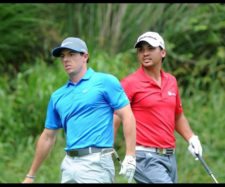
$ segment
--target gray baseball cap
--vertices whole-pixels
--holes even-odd
[[[85,42],[79,38],[75,37],[69,37],[65,39],[64,39],[59,47],[57,47],[53,49],[52,50],[52,55],[56,57],[59,57],[61,55],[61,51],[64,49],[67,49],[77,52],[87,53],[88,55],[88,50],[87,46]]]

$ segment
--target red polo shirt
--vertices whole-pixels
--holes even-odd
[[[175,148],[175,115],[183,112],[181,101],[177,84],[176,78],[170,74],[165,72],[162,69],[161,72],[162,81],[160,88],[151,77],[147,76],[142,68],[139,68],[137,71],[129,75],[122,80],[121,83],[130,101],[131,106],[136,120],[136,139],[137,145],[141,145],[149,147],[170,148]]]

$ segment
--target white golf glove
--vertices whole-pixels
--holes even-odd
[[[128,179],[128,183],[131,183],[135,172],[136,166],[136,161],[135,157],[130,155],[126,155],[121,165],[121,169],[119,173],[119,174],[124,176]]]
[[[202,156],[202,147],[200,142],[198,138],[198,136],[194,135],[188,140],[189,145],[188,148],[188,149],[193,156],[194,156],[195,160],[198,160],[198,157],[195,155],[198,154],[200,156]]]

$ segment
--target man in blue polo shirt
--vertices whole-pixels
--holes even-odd
[[[56,57],[60,57],[64,68],[69,77],[69,79],[67,83],[52,93],[48,106],[44,129],[36,145],[36,153],[32,164],[29,171],[22,183],[30,183],[34,182],[35,175],[38,169],[49,153],[55,142],[58,129],[64,129],[66,141],[66,145],[65,150],[66,154],[61,164],[61,170],[62,174],[61,183],[114,183],[115,171],[112,155],[114,151],[113,146],[114,141],[113,118],[114,112],[121,117],[124,127],[124,133],[126,145],[126,154],[122,164],[123,173],[129,180],[133,177],[136,165],[135,156],[136,126],[134,117],[127,97],[121,86],[119,81],[114,75],[97,72],[87,66],[89,60],[88,49],[85,42],[79,38],[73,37],[68,37],[57,47],[52,50],[52,55]]]

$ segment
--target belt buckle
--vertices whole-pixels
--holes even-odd
[[[67,154],[72,157],[79,156],[79,151],[77,150],[71,150],[73,151],[69,151]]]
[[[81,156],[79,154],[79,150],[75,150],[72,152],[73,156]]]
[[[161,155],[164,155],[166,150],[162,148],[156,148],[156,152]]]
[[[162,148],[160,149],[159,147],[158,150],[159,154],[164,155],[170,155],[174,154],[174,149],[170,149],[164,148],[166,149]]]
[[[174,150],[172,149],[160,148],[156,148],[156,152],[161,155],[170,155],[174,154]]]

